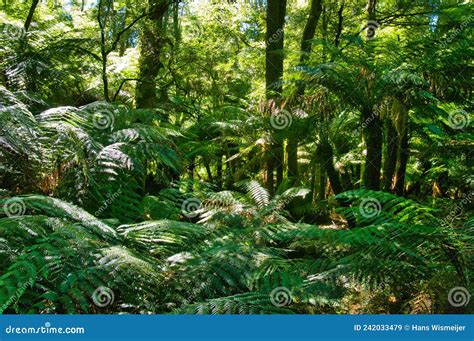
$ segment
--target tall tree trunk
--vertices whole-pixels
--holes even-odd
[[[322,4],[322,0],[311,0],[311,6],[309,16],[305,26],[300,44],[300,49],[301,53],[299,61],[299,66],[304,67],[307,63],[309,59],[309,55],[312,49],[312,39],[314,39],[316,29],[323,9]],[[297,89],[297,96],[303,96],[305,91],[305,82],[299,82]]]
[[[265,65],[266,94],[267,100],[273,99],[278,101],[282,91],[283,64],[284,56],[283,52],[284,42],[284,28],[286,9],[286,0],[268,0],[266,12],[266,40]],[[273,172],[276,167],[277,171],[277,187],[282,179],[283,162],[281,150],[282,150],[282,141],[277,141],[274,146],[270,147],[267,153],[266,159],[265,180],[267,189],[270,193],[274,192]]]
[[[336,47],[339,47],[340,39],[341,33],[342,35],[343,21],[343,12],[345,4],[345,1],[343,0],[337,13],[338,17],[338,21],[335,39],[334,43]]]
[[[105,101],[110,102],[108,79],[107,73],[108,53],[106,43],[106,21],[103,12],[107,7],[103,4],[102,0],[99,0],[98,7],[97,16],[97,20],[99,25],[100,31],[101,44],[100,48],[101,56],[101,76],[103,84],[103,95]]]
[[[408,159],[409,157],[409,151],[408,128],[404,128],[401,133],[400,142],[398,152],[398,157],[396,177],[394,189],[395,193],[400,196],[404,195],[405,189],[405,177]]]
[[[398,135],[396,130],[390,117],[385,118],[385,128],[386,140],[384,162],[383,174],[384,178],[384,189],[386,192],[390,192],[392,188],[393,177],[395,172],[397,161],[397,150],[398,145],[397,143],[398,139]]]
[[[157,100],[156,87],[156,78],[163,65],[160,61],[160,54],[164,44],[163,30],[164,22],[164,17],[168,8],[168,4],[166,0],[148,0],[149,13],[148,18],[145,22],[140,37],[140,60],[139,58],[140,72],[139,80],[136,87],[136,108],[151,108],[155,106]]]
[[[367,122],[364,132],[363,130],[366,146],[366,151],[365,164],[363,176],[363,184],[368,189],[375,190],[379,190],[380,186],[380,177],[382,157],[382,145],[383,133],[381,121],[378,115],[370,110],[364,109],[362,115],[363,122]]]
[[[382,157],[383,137],[383,130],[382,123],[378,114],[372,110],[371,105],[362,109],[362,119],[365,124],[365,128],[363,132],[366,144],[366,151],[365,164],[363,176],[363,184],[368,189],[375,190],[379,190],[380,186],[380,177]],[[376,19],[376,0],[368,0],[366,9],[367,9],[368,24]],[[372,59],[373,51],[373,45],[369,41],[367,45],[369,58]],[[367,38],[372,38],[371,32],[367,29]],[[369,104],[373,99],[369,97]]]
[[[304,67],[307,63],[312,48],[312,44],[311,40],[314,38],[317,25],[322,12],[322,0],[312,0],[311,3],[310,11],[303,33],[300,45],[300,49],[301,53],[299,63],[299,67]],[[287,149],[288,171],[288,177],[295,179],[298,177],[298,160],[297,156],[298,150],[298,134],[294,127],[290,127],[290,134],[288,140]],[[303,96],[305,92],[305,82],[300,82],[297,86],[297,97]]]

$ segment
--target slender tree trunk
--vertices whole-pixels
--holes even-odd
[[[376,18],[376,6],[377,0],[367,0],[367,7],[366,7],[368,15],[368,19],[371,20],[375,20]]]
[[[284,151],[283,144],[284,143],[280,142],[276,145],[276,147],[274,151],[276,154],[275,160],[276,166],[276,187],[277,187],[283,182],[284,164]]]
[[[366,145],[366,151],[365,164],[363,176],[363,184],[368,189],[375,190],[379,190],[380,186],[380,178],[382,155],[382,145],[383,133],[381,121],[378,115],[366,109],[363,112],[362,118],[364,122],[367,122],[366,127],[363,132],[364,134]]]
[[[385,148],[384,167],[383,171],[384,181],[384,189],[386,192],[390,192],[392,188],[393,177],[395,172],[397,161],[397,147],[398,135],[396,130],[391,119],[388,116],[385,120],[385,125],[386,143]]]
[[[189,192],[191,192],[193,188],[194,175],[195,165],[195,160],[193,157],[190,161],[190,163],[188,166],[188,177],[190,181],[187,190]]]
[[[304,67],[307,63],[309,59],[309,55],[312,49],[312,39],[314,39],[316,29],[323,9],[322,4],[322,0],[311,0],[311,6],[309,16],[305,26],[300,44],[300,49],[301,53],[299,63],[299,67]],[[297,96],[303,96],[305,91],[305,82],[299,82],[297,89]]]
[[[101,41],[101,47],[100,45],[101,54],[101,74],[103,85],[103,91],[104,101],[110,102],[109,90],[108,83],[107,69],[108,55],[106,43],[106,27],[105,19],[103,15],[104,6],[102,0],[99,0],[98,6],[97,19],[99,25]]]
[[[338,17],[338,21],[336,33],[335,40],[334,42],[336,47],[339,47],[341,32],[342,34],[343,20],[343,12],[345,4],[345,1],[343,0],[337,13]]]
[[[213,178],[210,166],[210,160],[208,158],[204,158],[203,162],[205,167],[208,178],[208,182],[213,182]]]
[[[310,167],[310,183],[311,201],[312,203],[315,202],[316,192],[317,188],[316,187],[316,166],[315,162],[314,164],[312,163]]]
[[[321,159],[321,161],[328,177],[333,193],[336,195],[344,191],[341,183],[338,171],[335,169],[333,159],[334,155],[332,147],[327,140],[318,147],[318,153]]]
[[[307,64],[312,47],[312,42],[310,41],[314,38],[317,25],[322,12],[322,0],[312,0],[311,3],[310,11],[303,33],[300,45],[300,49],[301,53],[299,62],[299,66],[303,67]],[[287,147],[288,173],[288,178],[298,179],[298,160],[297,156],[298,152],[298,133],[294,127],[290,127],[291,130],[289,135]],[[305,92],[305,82],[300,82],[297,86],[297,97],[303,96]]]
[[[396,177],[394,189],[395,193],[400,196],[404,195],[405,189],[405,177],[408,159],[409,157],[409,148],[408,129],[403,129],[400,141],[398,153],[398,157]]]
[[[39,2],[39,0],[33,0],[29,10],[29,12],[25,21],[24,26],[25,31],[29,31],[28,30],[30,26],[36,9]]]
[[[274,175],[275,163],[275,159],[272,153],[272,148],[273,147],[269,146],[266,148],[265,163],[265,176],[264,178],[265,182],[265,186],[271,195],[272,193],[273,195],[274,187]]]
[[[217,164],[216,169],[217,167],[217,172],[216,176],[217,178],[216,183],[219,189],[221,189],[223,182],[223,175],[222,171],[223,167],[222,159],[222,155],[218,155],[217,160]]]
[[[327,178],[326,173],[321,165],[318,170],[319,170],[319,195],[318,193],[319,200],[325,200],[326,198],[326,190]]]
[[[101,54],[101,63],[102,61],[101,69],[101,73],[103,84],[103,94],[105,101],[110,102],[109,89],[107,70],[108,55],[105,53],[105,49],[102,49]]]
[[[298,177],[298,141],[296,136],[291,136],[288,140],[287,149],[288,171],[288,177],[293,179],[297,179]]]
[[[268,0],[266,12],[266,42],[265,65],[266,94],[267,100],[273,99],[278,101],[282,91],[283,65],[284,56],[283,52],[284,42],[284,28],[286,9],[286,0]],[[282,179],[283,172],[282,145],[282,141],[278,141],[268,150],[266,158],[267,162],[265,172],[266,173],[265,180],[267,189],[270,193],[274,193],[274,185],[273,174],[276,167],[277,171],[277,187]]]
[[[370,106],[362,109],[362,119],[366,124],[365,128],[363,132],[366,144],[366,151],[365,166],[363,176],[363,184],[368,189],[375,190],[379,190],[380,186],[380,177],[382,157],[383,139],[383,127],[378,113],[374,112]],[[376,0],[367,0],[367,6],[368,22],[376,20]],[[373,44],[367,43],[369,59],[372,59],[373,51]],[[367,37],[372,38],[371,33],[367,30]]]

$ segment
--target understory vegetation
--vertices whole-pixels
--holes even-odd
[[[0,305],[0,314],[325,314],[456,314],[473,312],[474,240],[473,191],[472,62],[472,5],[465,1],[342,0],[190,1],[171,0],[123,1],[9,1],[0,4]]]

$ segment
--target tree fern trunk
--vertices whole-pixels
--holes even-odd
[[[405,177],[408,159],[409,157],[408,131],[408,130],[404,128],[401,138],[398,153],[398,157],[396,177],[394,189],[395,193],[400,196],[404,195],[405,187]]]
[[[340,179],[338,171],[335,169],[333,159],[334,153],[331,145],[327,141],[322,143],[317,150],[320,155],[322,164],[325,171],[329,179],[332,191],[336,195],[343,192],[343,188]]]
[[[397,160],[398,136],[397,132],[390,118],[386,118],[385,123],[386,143],[385,147],[384,166],[383,170],[384,182],[384,191],[390,192],[392,187],[393,177],[396,167]]]
[[[284,42],[284,28],[286,9],[286,0],[268,0],[266,11],[266,36],[265,67],[266,99],[277,99],[281,96],[282,90],[283,64],[284,56],[283,52]],[[282,154],[279,150],[282,146],[277,145],[276,148],[270,146],[266,158],[267,162],[265,168],[266,180],[265,185],[270,193],[274,193],[274,187],[273,174],[275,169],[277,169],[277,183],[282,180],[283,172],[283,161]]]
[[[149,12],[147,23],[143,28],[140,37],[140,53],[139,64],[140,72],[139,81],[136,86],[136,108],[151,108],[155,106],[157,100],[156,89],[156,85],[155,81],[158,74],[163,65],[160,61],[160,54],[164,44],[163,33],[163,19],[168,7],[167,1],[159,0],[149,0],[148,4]]]
[[[366,153],[364,170],[363,175],[363,184],[368,189],[375,190],[379,190],[380,184],[380,176],[382,156],[382,137],[383,135],[381,121],[377,114],[367,111],[363,113],[363,122],[369,122],[364,130],[364,134],[366,145]]]

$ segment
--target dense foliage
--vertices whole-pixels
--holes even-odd
[[[127,1],[8,1],[0,5],[0,308],[0,313],[143,313],[239,314],[326,313],[471,313],[473,306],[473,194],[472,64],[472,5],[465,1],[344,0],[190,1],[169,0]]]

